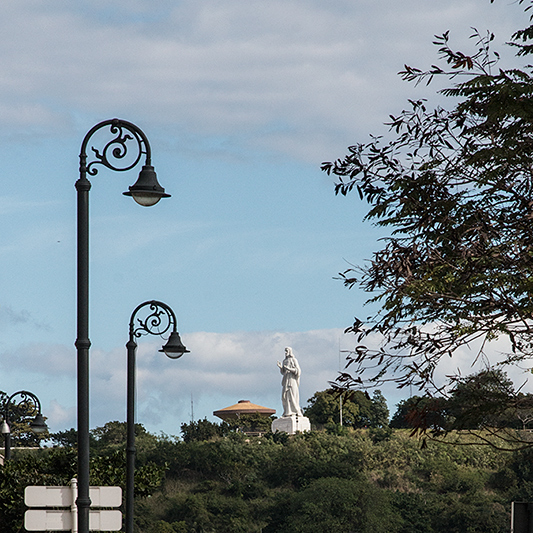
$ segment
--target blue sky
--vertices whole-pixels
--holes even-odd
[[[355,317],[368,312],[362,306],[366,296],[334,279],[338,272],[369,258],[381,234],[362,220],[365,206],[355,197],[335,197],[332,180],[319,170],[321,162],[343,156],[347,146],[387,131],[381,124],[404,107],[407,98],[426,97],[433,103],[441,101],[432,87],[413,87],[396,76],[405,63],[423,68],[437,61],[432,36],[451,28],[453,44],[464,46],[473,27],[496,32],[495,44],[504,57],[512,52],[503,46],[513,31],[528,24],[520,6],[506,2],[405,0],[401,2],[330,0],[121,1],[5,0],[0,5],[0,157],[3,178],[0,193],[0,388],[8,393],[27,388],[39,396],[52,431],[75,427],[76,385],[75,352],[75,193],[80,145],[87,131],[98,122],[115,116],[137,124],[148,136],[159,180],[172,197],[147,210],[120,194],[136,180],[137,171],[118,173],[103,169],[91,181],[91,427],[125,418],[125,351],[130,313],[142,301],[159,298],[175,310],[183,339],[191,353],[174,362],[157,353],[157,338],[142,338],[139,346],[137,419],[151,431],[178,435],[180,424],[191,419],[191,399],[195,418],[212,417],[213,411],[245,399],[280,410],[280,375],[275,363],[291,345],[302,368],[302,403],[336,376],[340,365],[339,350],[351,348],[353,340],[342,333]],[[390,389],[385,392],[392,410],[401,395]]]

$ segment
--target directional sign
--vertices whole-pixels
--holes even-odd
[[[54,486],[29,486],[25,488],[25,504],[29,507],[69,507],[75,503],[72,487]],[[90,487],[89,495],[91,500],[91,507],[119,507],[122,503],[122,491],[120,487]]]
[[[51,510],[29,510],[25,512],[24,521],[24,526],[27,531],[71,531],[72,529],[73,515],[70,510],[59,511]]]
[[[76,516],[69,510],[60,510],[32,509],[25,512],[24,526],[27,531],[73,531],[73,516]],[[92,531],[120,531],[122,524],[122,513],[117,510],[90,510],[89,515],[89,529]]]
[[[24,494],[24,500],[26,505],[30,507],[69,507],[72,505],[73,493],[71,487],[55,486],[26,486]]]
[[[91,500],[91,507],[119,507],[122,503],[122,491],[121,487],[107,486],[100,487],[90,487],[89,495]]]
[[[25,514],[25,530],[30,531],[77,531],[77,510],[76,506],[77,492],[77,481],[74,477],[71,481],[70,487],[56,486],[29,486],[25,488],[25,504],[29,507],[36,507],[45,509],[30,509]],[[119,531],[122,526],[122,513],[117,510],[99,510],[89,509],[89,530],[94,531]],[[91,501],[91,507],[119,507],[122,503],[122,491],[120,487],[107,487],[90,487],[89,494]],[[58,510],[61,506],[66,509]],[[52,507],[56,509],[46,509]]]

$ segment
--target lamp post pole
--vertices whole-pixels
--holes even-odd
[[[141,303],[132,313],[129,324],[129,339],[126,345],[127,349],[127,432],[126,455],[126,488],[125,527],[126,533],[134,533],[134,476],[136,451],[135,446],[135,393],[136,371],[136,354],[137,344],[135,339],[145,335],[156,335],[163,336],[170,330],[170,334],[166,343],[159,351],[165,353],[169,358],[176,359],[189,352],[183,344],[177,330],[177,320],[174,312],[167,304],[154,300]],[[136,317],[142,310],[144,319]]]
[[[5,460],[11,460],[11,429],[9,425],[11,421],[10,418],[12,402],[13,398],[17,396],[21,396],[21,401],[19,402],[19,406],[27,405],[29,401],[34,407],[37,413],[29,422],[30,429],[36,433],[44,433],[48,428],[42,415],[41,404],[37,396],[29,391],[22,390],[14,393],[7,399],[4,405],[3,420],[0,430],[3,435],[4,433],[4,442]],[[28,418],[27,414],[21,416]]]
[[[77,351],[78,437],[78,497],[76,502],[78,509],[78,533],[89,533],[89,511],[91,503],[89,493],[89,352],[91,344],[89,338],[89,193],[91,184],[86,175],[96,176],[99,164],[113,171],[126,171],[135,167],[144,155],[146,159],[136,183],[124,194],[133,197],[136,202],[144,206],[155,205],[161,198],[170,197],[158,183],[154,168],[151,164],[151,148],[145,134],[135,124],[119,119],[110,119],[95,125],[86,135],[81,145],[79,177],[75,185],[77,192],[77,338],[75,344]],[[88,162],[87,147],[92,136],[104,128],[108,128],[112,138],[101,150],[92,147],[92,159]]]

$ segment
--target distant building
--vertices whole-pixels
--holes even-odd
[[[243,415],[258,414],[268,417],[275,414],[276,410],[265,407],[252,403],[248,400],[241,400],[236,404],[213,412],[214,415],[225,421],[239,418]]]

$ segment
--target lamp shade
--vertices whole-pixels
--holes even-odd
[[[133,198],[139,205],[148,207],[154,205],[162,198],[170,197],[170,194],[165,193],[164,189],[158,182],[156,173],[154,167],[150,165],[144,165],[135,184],[129,187],[129,191],[123,193],[124,195],[133,197]]]
[[[5,435],[10,433],[10,428],[6,420],[4,419],[2,422],[1,426],[0,424],[0,432]]]
[[[33,432],[38,433],[43,433],[47,431],[48,427],[45,421],[43,416],[39,412],[35,417],[29,424],[29,425]]]
[[[184,345],[181,340],[179,333],[173,330],[166,344],[162,348],[159,352],[164,352],[169,358],[176,359],[181,357],[185,353],[191,353]]]

